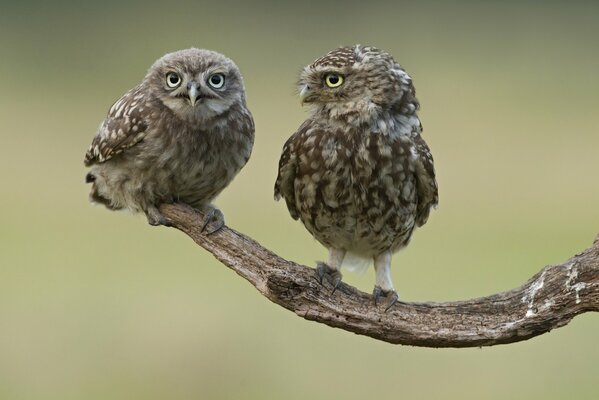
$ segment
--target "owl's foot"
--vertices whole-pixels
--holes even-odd
[[[208,206],[203,209],[204,215],[203,223],[201,228],[201,232],[205,233],[206,235],[210,235],[216,232],[222,228],[225,224],[224,215],[219,209],[213,206]]]
[[[163,226],[170,227],[171,225],[170,221],[160,213],[160,211],[154,206],[150,206],[146,211],[146,216],[149,224],[153,226],[158,226],[162,225]]]
[[[327,280],[332,284],[333,288],[332,295],[337,290],[340,284],[342,279],[342,275],[340,271],[330,267],[330,266],[322,262],[319,262],[316,267],[316,275],[318,282],[322,285],[325,277],[327,277]]]
[[[378,302],[381,297],[389,297],[389,301],[385,309],[385,313],[395,304],[396,304],[399,299],[399,297],[396,291],[392,289],[387,291],[383,290],[380,286],[375,286],[373,292],[374,303],[377,307]]]
[[[171,195],[164,200],[165,205],[166,204],[173,204],[178,203],[179,200],[177,196]]]

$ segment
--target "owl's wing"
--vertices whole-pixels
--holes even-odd
[[[141,87],[139,86],[129,91],[113,104],[108,113],[107,117],[100,126],[85,156],[84,162],[86,166],[104,162],[140,142],[145,136],[148,126],[143,114],[144,98]]]
[[[296,220],[300,217],[296,206],[295,193],[295,181],[297,170],[297,149],[302,136],[306,133],[309,128],[309,124],[307,120],[285,143],[279,163],[278,174],[274,189],[274,196],[277,201],[283,197],[292,218]]]
[[[416,182],[416,187],[418,199],[417,213],[416,220],[417,226],[423,226],[427,221],[431,207],[436,207],[438,204],[438,188],[435,176],[433,157],[428,146],[419,134],[414,140],[414,151]]]

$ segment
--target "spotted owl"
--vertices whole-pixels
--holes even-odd
[[[85,156],[84,164],[91,168],[85,180],[92,185],[90,200],[113,210],[125,209],[145,213],[149,224],[156,225],[169,223],[158,210],[159,204],[178,201],[188,204],[206,213],[204,225],[208,233],[219,229],[224,223],[223,214],[210,203],[231,181],[249,159],[254,142],[254,125],[252,116],[246,105],[244,83],[239,70],[232,60],[214,51],[192,48],[167,54],[154,63],[141,83],[127,92],[112,105],[105,120],[101,124]]]
[[[377,281],[373,291],[375,305],[383,296],[388,298],[387,309],[397,302],[398,296],[393,286],[390,270],[392,254],[407,245],[415,229],[426,223],[430,210],[438,205],[438,192],[431,152],[421,136],[422,126],[417,114],[419,104],[411,78],[390,54],[374,47],[358,45],[335,49],[303,69],[298,83],[301,103],[311,105],[311,115],[288,140],[283,147],[275,188],[275,199],[284,198],[291,216],[302,221],[307,230],[329,250],[328,262],[317,264],[317,276],[321,283],[325,277],[337,288],[342,278],[341,265],[366,267],[373,261]]]

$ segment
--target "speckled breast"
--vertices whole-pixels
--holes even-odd
[[[303,142],[299,151],[299,162],[295,185],[296,202],[302,222],[318,241],[329,247],[341,248],[369,256],[390,249],[395,250],[407,244],[414,227],[417,202],[414,166],[410,158],[411,142],[408,137],[391,137],[383,134],[334,132],[321,133],[313,135]]]

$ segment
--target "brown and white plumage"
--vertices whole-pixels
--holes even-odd
[[[111,209],[126,209],[144,212],[151,224],[166,223],[156,207],[164,202],[181,201],[206,211],[215,211],[210,203],[229,183],[250,157],[254,136],[254,126],[252,116],[246,106],[243,80],[236,65],[223,55],[212,51],[192,48],[168,54],[155,62],[141,84],[127,92],[110,109],[85,156],[84,163],[91,169],[86,178],[88,183],[92,183],[91,200],[105,205]]]
[[[141,102],[145,102],[143,89],[140,85],[129,91],[110,107],[107,118],[103,121],[86,154],[84,161],[85,165],[89,167],[95,163],[101,163],[106,161],[125,150],[135,145],[145,136],[148,125],[144,118],[143,109],[140,105]]]
[[[375,300],[382,295],[391,295],[390,305],[397,300],[390,276],[391,254],[407,245],[415,228],[426,223],[431,208],[439,203],[432,156],[428,147],[420,135],[421,125],[417,113],[419,106],[411,79],[389,54],[376,48],[357,45],[334,50],[305,68],[301,74],[299,85],[302,102],[312,105],[312,114],[289,139],[284,146],[275,187],[275,199],[284,198],[292,218],[301,220],[309,232],[330,251],[328,264],[319,264],[318,272],[321,279],[326,274],[330,275],[335,286],[341,281],[340,266],[348,260],[357,258],[374,260],[376,272]]]

